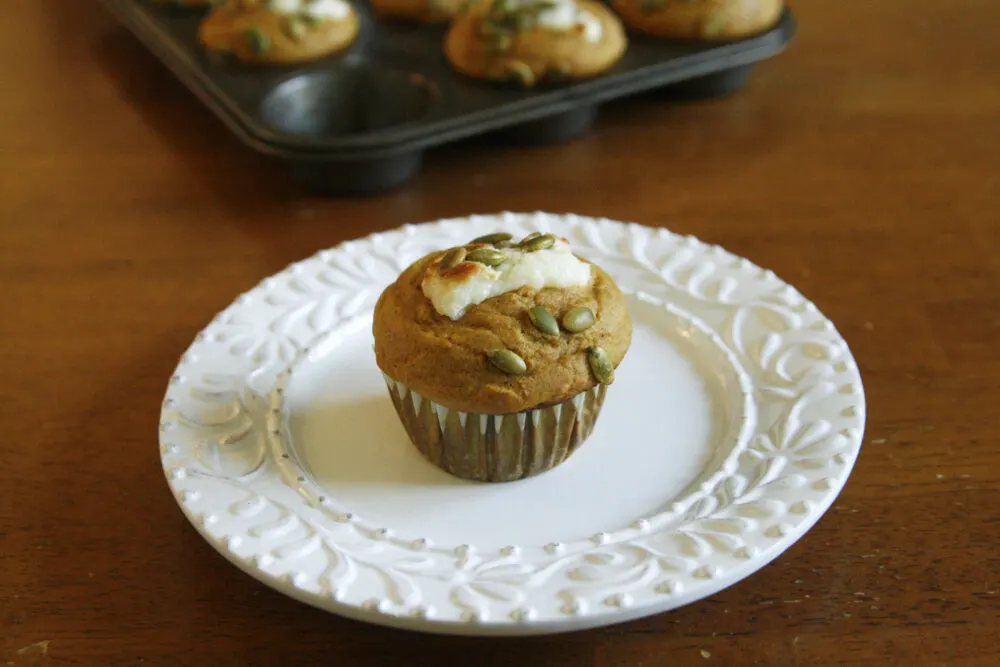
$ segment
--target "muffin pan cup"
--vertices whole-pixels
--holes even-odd
[[[361,24],[357,40],[343,53],[300,65],[284,66],[239,63],[229,57],[207,53],[197,41],[197,27],[207,10],[172,7],[135,0],[102,0],[103,4],[163,62],[239,139],[251,148],[287,162],[295,179],[314,195],[372,194],[401,186],[419,173],[425,149],[482,134],[492,134],[513,144],[552,144],[579,136],[591,129],[600,103],[637,93],[666,87],[679,98],[701,98],[731,94],[745,86],[753,64],[781,52],[795,33],[795,19],[787,8],[778,24],[766,33],[739,41],[720,44],[672,41],[629,33],[630,45],[624,57],[606,73],[591,79],[544,83],[528,90],[509,84],[471,79],[454,71],[442,53],[446,27],[401,22],[378,17],[360,0],[353,3]]]

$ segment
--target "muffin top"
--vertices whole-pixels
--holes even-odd
[[[517,412],[563,401],[602,382],[610,383],[631,341],[632,326],[625,299],[613,280],[600,268],[573,255],[566,240],[547,235],[531,235],[519,243],[511,243],[509,233],[484,236],[464,246],[431,253],[411,265],[382,294],[376,306],[373,327],[377,365],[388,375],[432,401],[463,412],[498,414]]]
[[[624,29],[617,17],[603,3],[590,0],[488,0],[472,4],[469,10],[456,17],[446,37],[445,52],[452,66],[472,77],[513,81],[529,87],[544,79],[557,80],[589,77],[604,71],[621,58],[627,45]]]
[[[205,47],[213,51],[227,52],[246,62],[286,64],[310,61],[347,48],[357,35],[359,27],[358,17],[348,0],[221,0],[198,27],[199,39]]]
[[[613,6],[627,24],[640,31],[658,36],[676,39],[716,41],[723,41],[743,38],[770,29],[779,20],[784,8],[784,0],[687,0],[683,2],[675,2],[668,0],[613,0]]]

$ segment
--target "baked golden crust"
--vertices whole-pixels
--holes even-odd
[[[271,11],[264,2],[257,0],[227,0],[209,13],[198,29],[199,41],[210,50],[233,53],[241,61],[268,64],[288,64],[312,61],[347,48],[357,35],[359,27],[358,16],[352,7],[349,15],[343,20],[317,18],[308,20]]]
[[[626,25],[639,31],[662,37],[689,40],[726,41],[752,36],[773,27],[780,18],[784,5],[783,0],[663,0],[657,8],[656,0],[613,0],[613,5]]]
[[[376,12],[383,16],[429,23],[440,23],[449,21],[455,16],[464,11],[474,0],[368,0]]]
[[[429,265],[443,255],[445,251],[429,254],[406,269],[381,295],[375,309],[373,328],[377,364],[386,374],[433,401],[462,412],[501,414],[516,412],[566,400],[598,384],[588,364],[588,350],[592,345],[604,348],[615,367],[622,361],[631,341],[632,326],[625,298],[610,276],[592,264],[591,283],[582,287],[533,289],[526,287],[499,295],[470,308],[457,322],[437,312],[422,292],[421,283]],[[589,306],[597,315],[597,322],[583,332],[571,334],[563,331],[557,336],[542,334],[530,321],[528,310],[535,305],[543,305],[558,318],[573,306]],[[526,361],[527,373],[509,376],[489,363],[486,353],[499,348],[510,349]]]
[[[520,70],[527,69],[531,74],[530,80],[519,77],[527,86],[546,77],[573,78],[584,78],[596,75],[608,69],[621,58],[627,48],[627,40],[621,21],[601,3],[590,0],[578,0],[578,7],[590,13],[600,21],[602,29],[601,38],[595,42],[588,42],[582,32],[576,29],[560,32],[536,26],[514,34],[507,50],[498,52],[483,34],[482,28],[491,3],[487,0],[482,0],[453,20],[445,41],[445,54],[452,66],[462,73],[475,78],[498,80],[509,79]]]

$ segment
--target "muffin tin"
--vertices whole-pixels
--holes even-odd
[[[471,79],[453,71],[442,52],[446,27],[400,22],[377,17],[363,0],[353,2],[362,24],[356,41],[346,52],[307,64],[289,67],[243,64],[229,58],[206,53],[197,40],[196,30],[206,11],[131,0],[101,0],[156,56],[250,148],[287,162],[296,180],[315,195],[383,192],[403,184],[418,173],[425,149],[468,137],[501,131],[505,139],[518,144],[556,143],[588,132],[600,103],[659,87],[674,86],[682,93],[704,97],[731,93],[744,86],[753,64],[779,53],[793,37],[796,22],[788,9],[772,30],[745,40],[723,44],[672,42],[631,33],[628,52],[614,67],[595,79],[543,85],[530,89]]]

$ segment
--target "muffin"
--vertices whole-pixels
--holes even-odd
[[[458,477],[487,482],[503,482],[525,478],[549,470],[568,458],[591,433],[615,373],[631,342],[632,326],[625,299],[611,277],[595,265],[573,255],[567,241],[548,234],[532,234],[515,244],[505,232],[474,239],[464,246],[433,252],[411,265],[381,294],[375,309],[373,328],[377,364],[383,373],[395,408],[413,444],[432,463]]]
[[[370,0],[370,4],[376,12],[383,16],[427,23],[440,23],[447,22],[467,8],[473,0]]]
[[[783,0],[613,0],[614,7],[629,27],[642,32],[662,37],[687,40],[726,41],[749,37],[771,28],[778,22],[783,10]]]
[[[209,51],[233,53],[240,61],[271,64],[290,64],[312,61],[345,49],[352,43],[358,32],[359,26],[358,15],[346,0],[224,0],[202,21],[198,31],[199,40]]]
[[[511,80],[528,88],[543,80],[559,80],[591,77],[605,71],[617,62],[624,54],[627,44],[623,26],[617,17],[601,3],[593,0],[482,0],[454,19],[446,37],[445,52],[450,63],[458,71],[474,78],[492,80]]]

